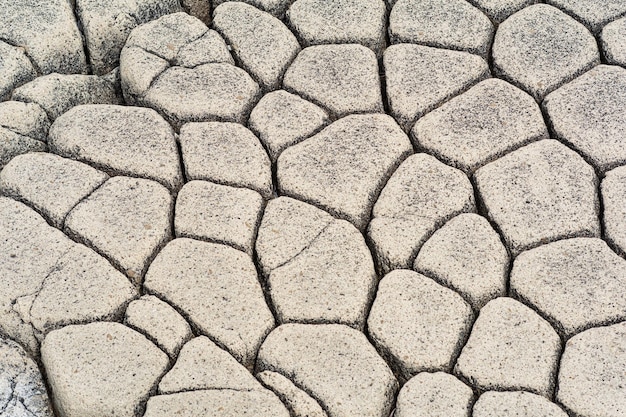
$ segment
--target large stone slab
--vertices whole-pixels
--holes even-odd
[[[612,251],[604,241],[594,238],[576,238],[556,242],[533,249],[518,256],[514,262],[511,274],[511,290],[539,310],[566,338],[588,328],[626,319],[626,262]]]
[[[513,255],[545,243],[565,238],[583,236],[600,236],[600,228],[598,216],[599,206],[597,191],[597,178],[593,169],[577,153],[555,140],[547,139],[523,147],[479,169],[475,174],[478,192],[486,209],[488,217],[498,225],[505,241]]]
[[[365,228],[369,220],[371,208],[389,175],[412,150],[409,139],[391,117],[384,115],[371,114],[349,116],[336,121],[316,135],[284,151],[279,158],[277,170],[278,186],[281,193],[306,201],[324,208],[334,215],[348,220],[361,230]]]
[[[375,417],[388,416],[391,411],[398,384],[387,364],[380,358],[363,333],[346,326],[333,324],[322,325],[286,324],[274,330],[266,339],[261,347],[257,360],[257,371],[273,370],[287,376],[297,385],[316,398],[331,417]]]
[[[169,362],[167,355],[140,334],[118,323],[108,322],[98,322],[85,325],[72,325],[50,333],[46,338],[42,346],[42,359],[51,388],[56,407],[61,417],[134,417],[139,416],[144,405],[161,375],[166,371]]]
[[[583,25],[554,7],[543,4],[537,4],[525,8],[511,16],[499,26],[494,39],[493,52],[494,72],[499,76],[521,87],[539,101],[552,91],[600,63],[596,40]]]
[[[622,111],[626,103],[626,69],[615,66],[600,65],[547,96],[543,104],[557,138],[569,144],[585,156],[601,173],[618,166],[626,164],[626,114]]]
[[[259,345],[274,326],[274,319],[267,305],[259,282],[254,264],[248,255],[227,246],[197,241],[185,238],[180,238],[172,241],[162,250],[152,263],[145,277],[144,288],[148,293],[152,293],[167,301],[180,311],[184,312],[189,321],[200,333],[208,336],[224,347],[241,363],[248,367],[252,367]]]
[[[383,112],[383,107],[377,59],[373,51],[361,45],[352,44],[342,45],[321,45],[308,47],[301,51],[286,72],[283,81],[283,88],[296,93],[328,110],[338,118],[352,113]]]
[[[433,232],[449,219],[461,213],[475,211],[474,192],[471,184],[465,173],[444,164],[428,154],[420,153],[411,156],[405,160],[393,174],[382,191],[372,210],[372,217],[367,233],[373,245],[379,268],[384,273],[397,268],[411,268],[412,263],[420,247]]]
[[[466,52],[444,50],[420,45],[404,44],[393,45],[386,49],[383,58],[387,98],[390,112],[402,127],[407,131],[411,128],[414,121],[456,95],[468,89],[474,84],[490,75],[489,68],[486,61],[479,57]]]

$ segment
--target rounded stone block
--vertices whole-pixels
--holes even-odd
[[[452,375],[441,372],[431,373],[423,372],[410,379],[401,389],[398,396],[394,417],[401,417],[425,416],[430,417],[469,417],[472,413],[472,404],[474,397],[472,389]]]
[[[473,417],[489,417],[493,416],[506,417],[568,417],[567,413],[558,406],[544,397],[524,391],[504,392],[489,391],[482,394],[473,407]]]
[[[601,41],[602,51],[607,63],[626,67],[626,17],[624,17],[608,24],[602,30],[601,35]]]

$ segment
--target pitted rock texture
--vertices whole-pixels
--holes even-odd
[[[626,292],[626,0],[0,0],[0,417],[392,417],[624,417]]]

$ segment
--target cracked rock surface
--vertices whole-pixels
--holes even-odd
[[[626,345],[626,0],[0,0],[0,417],[626,417]]]

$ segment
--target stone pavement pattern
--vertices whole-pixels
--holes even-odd
[[[626,417],[626,0],[111,0],[0,0],[0,417],[392,417]]]

